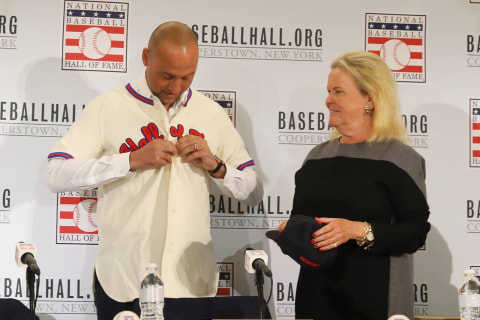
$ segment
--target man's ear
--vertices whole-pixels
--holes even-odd
[[[148,65],[149,60],[150,56],[148,55],[150,55],[149,50],[148,48],[144,48],[142,54],[142,60],[145,67],[149,66]]]

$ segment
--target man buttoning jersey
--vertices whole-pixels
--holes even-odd
[[[210,231],[209,183],[213,181],[225,194],[254,207],[263,197],[263,187],[254,169],[254,162],[246,150],[245,144],[221,106],[190,87],[196,71],[199,53],[196,36],[187,25],[177,22],[166,22],[153,31],[147,47],[143,49],[142,59],[146,68],[144,76],[127,84],[102,94],[89,103],[75,123],[50,153],[47,174],[48,186],[52,192],[62,192],[99,187],[97,210],[99,241],[95,263],[95,302],[99,319],[111,319],[122,310],[138,311],[139,286],[147,263],[156,262],[165,287],[165,296],[169,298],[214,296],[217,290],[218,274]]]

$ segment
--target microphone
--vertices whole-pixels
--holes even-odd
[[[138,315],[131,311],[122,311],[118,313],[117,313],[114,318],[113,320],[137,320],[141,319],[138,317]]]
[[[35,274],[40,275],[40,270],[35,259],[37,253],[35,245],[32,243],[28,243],[20,242],[16,244],[16,254],[15,254],[17,266],[20,267],[23,265],[27,265]]]
[[[268,264],[268,255],[262,250],[255,250],[252,248],[247,248],[245,251],[245,268],[248,273],[253,273],[258,270],[262,271],[267,277],[272,277],[272,273],[270,269],[267,264]]]

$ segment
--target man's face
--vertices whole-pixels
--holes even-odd
[[[145,48],[142,55],[143,62],[146,67],[146,76],[147,82],[153,94],[158,97],[163,104],[168,109],[174,103],[183,92],[189,88],[193,80],[196,71],[198,60],[198,49],[197,45],[193,43],[188,46],[176,46],[168,42],[162,42],[151,50]]]

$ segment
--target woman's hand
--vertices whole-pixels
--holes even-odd
[[[282,222],[282,224],[277,227],[276,230],[281,232],[285,229],[286,223],[287,225],[288,220],[284,220],[286,221]]]
[[[330,250],[352,239],[360,240],[363,239],[364,233],[364,222],[352,221],[347,219],[337,218],[329,218],[323,217],[321,218],[315,218],[319,224],[324,224],[326,225],[316,231],[312,235],[312,244],[321,251]]]

